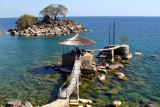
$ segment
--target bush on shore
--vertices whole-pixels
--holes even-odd
[[[32,26],[32,25],[37,24],[38,19],[35,17],[31,15],[23,15],[17,20],[16,24],[18,29],[25,29]]]

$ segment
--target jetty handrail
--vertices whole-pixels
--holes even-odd
[[[62,89],[70,79],[70,77],[69,77],[66,82],[62,83],[64,84],[59,88],[60,90],[60,94],[62,90]]]
[[[68,98],[74,90],[78,87],[80,86],[78,86],[79,84],[79,75],[81,72],[80,71],[81,59],[81,55],[78,56],[77,54],[75,57],[75,60],[71,75],[70,76],[66,82],[61,86],[59,90],[60,90],[60,94],[59,92],[60,95],[59,96],[63,98],[66,97],[64,98]],[[68,83],[70,79],[70,82],[68,86],[69,87],[67,87],[63,89],[63,88],[67,83],[67,81]],[[75,71],[79,70],[78,71],[78,72]],[[79,66],[76,65],[78,64]],[[76,68],[78,67],[78,69]]]
[[[100,49],[87,50],[85,51],[105,51],[115,49],[119,48],[121,46],[116,45],[113,47]]]

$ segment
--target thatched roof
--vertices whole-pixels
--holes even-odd
[[[69,39],[66,39],[66,40],[59,43],[59,44],[66,45],[79,46],[90,46],[94,44],[95,44],[95,42],[91,40],[84,38],[80,37],[79,33],[78,35],[77,33],[75,36]]]

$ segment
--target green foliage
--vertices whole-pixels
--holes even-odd
[[[29,15],[24,15],[22,16],[18,19],[16,23],[18,28],[20,29],[24,29],[30,27],[35,24],[37,23],[38,19],[36,17]]]
[[[119,36],[119,41],[120,39],[121,43],[126,43],[124,42],[128,40],[128,37],[126,36]]]
[[[67,20],[71,23],[76,23],[75,20],[71,19],[69,19]]]

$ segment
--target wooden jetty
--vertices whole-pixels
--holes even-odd
[[[76,47],[74,52],[66,53],[63,54],[62,59],[62,65],[66,65],[67,66],[71,65],[72,69],[72,71],[69,78],[68,79],[60,88],[59,91],[59,98],[55,101],[46,105],[42,106],[43,107],[68,107],[73,106],[71,105],[78,106],[79,104],[79,92],[80,78],[82,66],[82,57],[83,59],[84,57],[83,62],[85,62],[84,59],[89,56],[92,62],[94,54],[90,52],[85,52],[85,56],[79,49],[78,46],[89,46],[95,44],[95,42],[81,37],[80,38],[79,34],[78,34],[73,37],[62,42],[60,42],[60,44],[65,45],[72,46]]]

